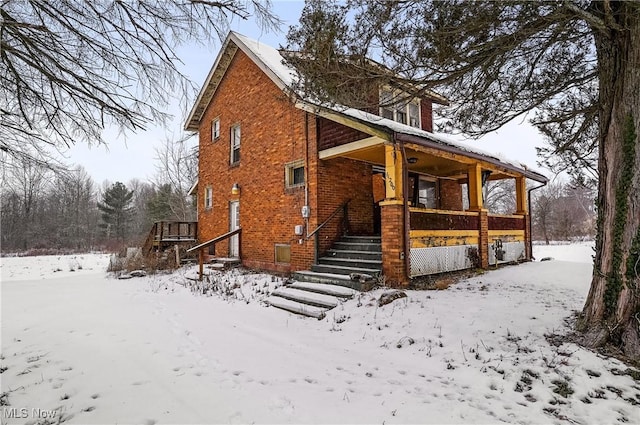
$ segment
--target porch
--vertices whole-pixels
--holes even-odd
[[[530,245],[530,222],[527,195],[527,180],[546,183],[546,178],[522,165],[471,150],[466,150],[450,141],[443,142],[429,132],[429,138],[420,135],[399,133],[386,134],[380,132],[363,139],[327,148],[319,152],[319,159],[328,161],[338,157],[371,164],[373,172],[372,192],[380,194],[374,200],[379,223],[373,227],[380,230],[382,250],[382,270],[388,282],[405,285],[410,278],[476,267],[487,268],[491,265],[529,260],[531,256]],[[483,190],[488,181],[512,179],[514,188],[513,198],[514,209],[507,214],[492,214],[485,208]],[[376,175],[380,187],[376,189]]]

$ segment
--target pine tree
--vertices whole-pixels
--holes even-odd
[[[417,96],[434,88],[451,100],[452,106],[444,112],[444,128],[460,130],[472,135],[485,134],[528,112],[549,144],[545,152],[549,163],[569,172],[577,179],[588,177],[598,181],[596,253],[591,288],[578,327],[583,333],[585,344],[596,348],[609,343],[635,360],[640,360],[640,144],[640,5],[638,1],[603,1],[575,0],[544,2],[521,1],[411,0],[402,1],[354,0],[347,3],[348,10],[332,2],[325,5],[314,0],[307,3],[300,26],[289,31],[288,50],[302,50],[294,63],[303,75],[313,76],[315,84],[300,87],[318,92],[316,99],[366,78],[377,78],[380,84],[395,83],[412,91],[409,96]],[[345,61],[365,67],[367,56],[379,59],[384,64],[379,73],[341,73],[338,64]],[[348,28],[331,24],[325,32],[322,22],[333,23],[342,16],[350,16]],[[321,45],[313,44],[314,39],[325,40]],[[392,79],[398,73],[404,78]]]
[[[133,210],[131,206],[134,192],[130,190],[121,182],[116,182],[103,193],[102,202],[98,202],[98,207],[102,214],[102,226],[108,238],[115,237],[123,244],[125,242]]]

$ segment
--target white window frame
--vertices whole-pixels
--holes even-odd
[[[230,165],[238,164],[240,161],[241,132],[241,124],[234,124],[230,130]],[[234,151],[238,150],[238,156],[237,160],[234,160]]]
[[[294,188],[301,187],[305,186],[306,182],[306,173],[304,160],[298,160],[285,164],[285,188]],[[303,168],[303,182],[294,183],[294,170],[299,168]]]
[[[393,115],[393,121],[403,123],[401,119],[403,115],[406,119],[405,125],[409,125],[415,128],[422,129],[421,116],[421,105],[419,99],[412,99],[403,104],[402,103],[383,106],[379,106],[379,114],[382,118],[386,115]],[[387,88],[381,88],[379,95],[380,103],[392,101],[395,99],[406,97],[406,94],[398,90],[394,90]],[[416,125],[411,125],[411,120],[410,105],[413,105],[417,107],[417,116]]]
[[[213,190],[211,186],[207,186],[206,188],[205,186],[204,199],[204,206],[205,210],[208,210],[212,209],[213,205]]]
[[[212,136],[212,141],[217,141],[220,137],[220,118],[218,117],[219,118],[215,118],[212,122],[211,130]]]

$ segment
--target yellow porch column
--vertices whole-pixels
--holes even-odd
[[[405,259],[409,253],[405,251],[405,235],[408,231],[405,227],[403,188],[403,163],[401,150],[396,145],[385,145],[385,163],[386,179],[385,183],[386,199],[380,202],[381,214],[382,271],[390,286],[403,286],[408,284],[408,272]]]
[[[385,184],[386,194],[386,201],[394,200],[403,201],[403,174],[402,151],[395,145],[385,145],[385,162],[386,180]]]
[[[468,180],[469,202],[469,209],[474,211],[478,211],[482,210],[483,206],[482,183],[482,172],[480,164],[476,163],[469,166],[468,169]]]
[[[516,214],[521,214],[523,215],[528,213],[527,197],[526,188],[526,179],[523,175],[519,177],[516,177],[515,181],[516,191]]]

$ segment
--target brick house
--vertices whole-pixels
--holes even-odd
[[[380,270],[390,284],[406,284],[411,277],[531,258],[529,218],[527,200],[527,180],[546,183],[546,178],[518,163],[511,162],[432,133],[432,103],[447,103],[436,93],[372,113],[350,108],[320,105],[290,94],[295,72],[284,64],[278,50],[233,32],[229,33],[187,119],[185,130],[199,132],[199,178],[192,191],[197,195],[199,247],[202,256],[239,257],[244,266],[281,272],[312,271],[339,274]],[[509,215],[492,215],[483,208],[482,184],[488,179],[515,179],[516,211]],[[395,94],[391,89],[380,89],[381,98]]]

